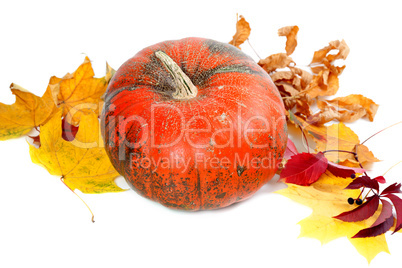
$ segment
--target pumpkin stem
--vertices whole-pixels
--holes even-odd
[[[163,64],[172,76],[176,85],[176,91],[172,95],[174,99],[185,100],[193,98],[197,96],[198,91],[190,79],[172,59],[165,53],[161,51],[156,51],[155,56],[160,59]]]

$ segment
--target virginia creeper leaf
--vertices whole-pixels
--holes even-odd
[[[395,183],[390,185],[382,191],[381,195],[391,194],[396,193],[402,193],[401,188],[401,184],[399,183]]]
[[[394,232],[394,233],[397,232],[402,229],[402,199],[397,196],[393,194],[388,194],[384,196],[388,198],[389,198],[393,204],[396,212],[396,219],[397,217],[396,226]]]
[[[329,161],[328,164],[327,170],[331,172],[333,175],[344,178],[351,177],[352,174],[360,173],[364,173],[365,171],[364,169],[360,168],[356,168],[348,167],[336,164]]]
[[[370,227],[380,213],[379,209],[374,216],[366,220],[358,222],[345,222],[332,217],[358,205],[349,205],[347,199],[352,196],[358,196],[361,190],[344,190],[345,187],[353,181],[351,178],[339,178],[326,171],[317,181],[308,187],[292,184],[288,184],[286,189],[279,190],[278,193],[291,199],[303,205],[310,207],[313,211],[311,215],[298,223],[301,227],[300,237],[308,237],[317,239],[323,243],[327,243],[335,239],[342,237],[347,237],[351,243],[369,262],[380,252],[389,252],[386,240],[385,235],[367,238],[350,238],[362,229]]]
[[[394,218],[392,214],[392,206],[389,202],[385,200],[381,200],[382,202],[382,207],[381,212],[379,216],[372,226],[368,228],[360,230],[357,234],[352,237],[353,238],[357,238],[374,237],[385,233],[393,226],[394,222]]]
[[[374,215],[374,214],[378,208],[380,199],[378,195],[374,195],[372,196],[367,198],[367,201],[358,207],[350,211],[344,212],[336,216],[334,216],[334,218],[347,222],[353,222],[362,221],[367,219]]]
[[[391,216],[388,218],[383,222],[375,226],[369,228],[363,229],[360,231],[355,235],[351,238],[360,238],[375,237],[382,234],[386,233],[393,225],[394,221],[394,217],[392,216]]]
[[[305,153],[300,153],[293,156],[289,159],[281,173],[280,177],[283,181],[287,183],[291,183],[304,186],[307,186],[318,180],[318,179],[325,171],[327,167],[328,161],[322,153],[315,154]]]
[[[378,176],[373,179],[375,180],[379,183],[383,183],[382,184],[386,183],[386,179],[382,176]]]
[[[378,183],[375,179],[371,179],[370,177],[364,175],[357,178],[344,189],[358,189],[362,187],[364,187],[376,190],[378,193],[379,189],[379,185]]]

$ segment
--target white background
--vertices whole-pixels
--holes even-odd
[[[402,67],[400,31],[402,23],[398,1],[250,1],[126,1],[39,1],[9,1],[2,3],[0,11],[0,102],[11,104],[15,101],[8,88],[12,81],[39,95],[44,94],[49,78],[53,75],[60,77],[75,70],[83,61],[86,54],[92,61],[97,77],[104,76],[106,60],[115,69],[142,48],[161,41],[192,36],[206,37],[224,42],[230,41],[235,31],[236,13],[244,15],[252,27],[250,42],[261,57],[284,51],[285,37],[277,37],[277,29],[283,26],[298,25],[300,29],[298,36],[299,44],[292,58],[300,65],[308,65],[314,51],[323,47],[331,40],[345,39],[351,50],[346,63],[347,67],[340,78],[339,96],[359,92],[381,104],[374,124],[364,120],[350,125],[362,140],[379,130],[400,120],[401,94],[400,76]],[[284,186],[273,183],[266,185],[249,200],[218,211],[190,212],[173,211],[139,196],[133,191],[115,194],[81,195],[93,210],[96,222],[91,224],[89,211],[56,177],[49,175],[45,169],[31,162],[25,138],[0,142],[0,267],[277,267],[362,267],[368,264],[346,239],[340,239],[323,246],[315,239],[298,238],[299,230],[298,221],[309,215],[310,210],[272,192]],[[368,141],[367,145],[383,162],[373,165],[371,175],[382,175],[390,166],[402,160],[400,138],[402,127],[399,125]],[[396,234],[388,239],[391,255],[382,253],[372,261],[371,267],[384,267],[401,264],[402,234]],[[390,182],[401,181],[402,164],[389,172],[387,178]],[[243,44],[243,51],[258,59],[248,45]],[[128,187],[121,178],[118,183],[123,187]]]

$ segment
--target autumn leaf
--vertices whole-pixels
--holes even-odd
[[[360,140],[356,133],[342,122],[330,125],[331,126],[319,125],[311,125],[301,118],[290,112],[289,115],[290,121],[299,126],[308,134],[312,137],[316,144],[315,150],[318,152],[331,151],[324,154],[329,161],[336,163],[342,163],[346,161],[357,163],[353,153],[357,153],[358,158],[361,163],[379,161],[365,145],[360,144]]]
[[[270,73],[274,71],[279,68],[284,68],[289,66],[293,61],[291,57],[290,57],[285,53],[276,53],[278,54],[273,54],[269,56],[264,59],[259,60],[258,64],[268,73]]]
[[[316,98],[320,96],[331,96],[336,94],[339,88],[339,80],[338,75],[331,72],[327,69],[319,72],[312,80],[305,90],[306,90],[306,94],[308,94],[310,98]]]
[[[323,124],[330,121],[335,120],[342,122],[353,122],[361,118],[366,117],[371,121],[373,121],[379,105],[370,99],[359,94],[352,94],[345,97],[341,97],[330,100],[321,100],[317,101],[317,106],[321,111],[308,118],[308,123],[313,124]]]
[[[318,179],[326,170],[328,165],[328,161],[322,153],[315,154],[305,153],[300,153],[292,156],[288,161],[285,166],[280,175],[280,179],[286,183],[291,183],[306,186],[311,184],[318,180]]]
[[[355,152],[357,153],[359,161],[363,163],[368,162],[379,162],[380,160],[376,158],[373,154],[367,147],[367,146],[361,144],[357,144],[355,148]]]
[[[55,104],[52,98],[51,91],[47,90],[41,98],[31,93],[25,89],[15,84],[11,84],[10,88],[12,93],[16,96],[16,100],[14,104],[8,105],[0,103],[0,140],[5,140],[19,137],[31,131],[34,127],[38,127],[46,123],[55,112],[56,108]]]
[[[78,125],[81,116],[93,112],[99,114],[103,103],[101,100],[102,95],[105,93],[108,83],[114,71],[108,64],[107,67],[107,73],[105,77],[99,78],[94,78],[94,72],[90,61],[88,57],[86,57],[83,63],[77,69],[74,73],[65,75],[63,78],[51,77],[48,88],[51,92],[58,107],[62,108],[63,114],[67,121],[73,125]]]
[[[78,131],[73,141],[67,141],[62,138],[62,124],[61,122],[62,112],[61,110],[41,128],[40,137],[40,149],[30,144],[30,154],[33,162],[46,168],[50,174],[60,176],[64,181],[72,190],[77,189],[84,193],[94,193],[117,192],[124,191],[114,183],[114,179],[119,175],[112,165],[103,147],[99,126],[98,116],[94,113],[90,113],[82,116]]]
[[[287,27],[283,27],[278,30],[278,35],[281,36],[286,36],[287,39],[286,44],[285,50],[287,55],[291,55],[294,51],[297,45],[297,34],[299,30],[299,27],[297,26],[285,26]]]
[[[236,26],[236,32],[232,39],[229,43],[230,44],[240,49],[240,45],[244,43],[248,38],[250,34],[251,30],[249,23],[246,21],[244,17],[240,15],[240,19],[237,21]]]
[[[353,181],[351,178],[339,178],[326,171],[316,182],[307,187],[293,184],[288,184],[286,189],[279,190],[278,193],[291,199],[303,205],[310,207],[313,211],[311,215],[299,222],[301,229],[300,237],[308,237],[317,239],[324,244],[341,237],[347,237],[360,254],[362,254],[369,262],[380,252],[389,252],[384,234],[368,238],[351,238],[358,232],[363,229],[368,228],[376,221],[381,211],[377,211],[373,216],[366,220],[357,222],[346,222],[333,218],[334,216],[357,207],[357,205],[349,205],[347,201],[349,197],[357,197],[361,190],[344,190],[345,187]]]
[[[350,50],[348,46],[344,40],[340,41],[338,40],[334,40],[336,41],[329,42],[329,45],[315,52],[312,60],[310,64],[311,70],[312,68],[313,73],[317,73],[316,74],[325,69],[329,69],[331,64],[334,60],[341,59],[345,60],[349,54]],[[332,54],[328,54],[328,53],[333,50],[338,50],[338,53],[334,55]]]

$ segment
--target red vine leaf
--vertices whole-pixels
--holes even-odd
[[[392,212],[392,207],[391,203],[385,200],[381,200],[382,202],[382,209],[380,214],[376,221],[373,223],[371,227],[364,229],[361,230],[354,236],[351,238],[357,238],[374,237],[382,234],[387,232],[393,225],[394,221],[394,218]]]
[[[372,224],[372,227],[376,226],[386,221],[389,217],[393,216],[392,213],[392,207],[391,203],[385,200],[381,199],[382,207],[381,212],[379,216],[376,221]]]
[[[364,169],[360,168],[355,168],[339,165],[329,161],[328,164],[327,170],[331,172],[334,175],[338,177],[342,177],[344,178],[351,177],[352,174],[359,173],[364,173],[365,171]]]
[[[334,216],[334,218],[347,222],[353,222],[362,221],[371,217],[376,211],[378,209],[380,198],[378,195],[374,195],[370,197],[368,197],[366,202],[360,206],[350,211],[344,212],[336,216]]]
[[[391,185],[386,188],[382,191],[381,195],[391,194],[398,193],[402,193],[401,188],[401,184],[399,183],[395,183]]]
[[[348,185],[345,189],[358,189],[364,187],[372,189],[375,189],[378,193],[379,189],[379,185],[377,181],[365,175],[357,178]]]
[[[394,217],[392,215],[383,222],[382,223],[372,227],[360,230],[357,234],[352,237],[353,238],[362,238],[373,237],[386,233],[393,225],[394,221]]]
[[[304,153],[300,153],[292,156],[286,164],[280,175],[280,179],[287,183],[291,183],[303,186],[307,186],[317,181],[320,176],[324,173],[328,165],[328,161],[325,157],[323,153],[320,152],[316,154]]]
[[[397,196],[393,194],[388,194],[384,196],[388,198],[389,198],[393,204],[395,208],[397,221],[396,223],[396,227],[395,228],[394,233],[400,231],[398,230],[402,229],[402,199]]]
[[[373,179],[375,180],[379,183],[383,183],[381,184],[386,183],[386,181],[384,177],[382,176],[378,176]]]

